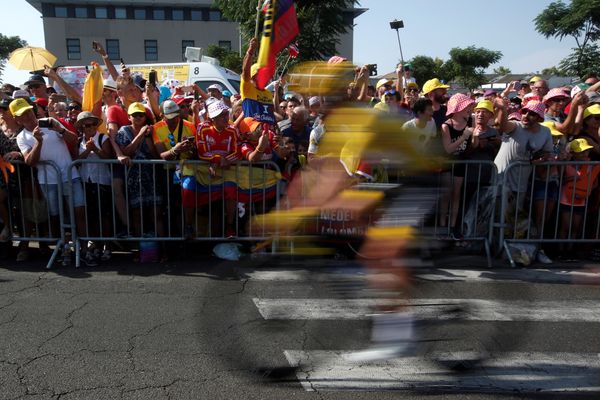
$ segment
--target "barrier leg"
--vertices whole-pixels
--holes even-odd
[[[56,244],[55,248],[52,253],[50,258],[46,266],[46,269],[52,269],[52,267],[60,250],[63,246],[64,242],[61,238]]]
[[[490,244],[487,238],[484,239],[484,244],[487,260],[487,264],[489,269],[492,269],[493,267],[492,258],[491,253]]]
[[[513,259],[510,251],[508,247],[508,244],[506,240],[503,241],[503,246],[508,258],[510,265],[512,268],[516,268],[516,264]]]

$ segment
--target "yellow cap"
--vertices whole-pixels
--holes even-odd
[[[13,116],[20,116],[26,111],[30,109],[33,109],[33,106],[28,103],[24,98],[20,98],[13,100],[9,105],[9,107],[10,111]]]
[[[489,100],[481,100],[483,101],[478,102],[475,108],[475,110],[480,109],[484,109],[492,113],[494,113],[494,108],[493,103]]]
[[[551,121],[546,121],[541,124],[542,125],[547,127],[550,129],[552,136],[562,136],[563,134],[563,133],[556,129],[555,122]]]
[[[381,86],[388,85],[392,85],[394,81],[389,79],[383,78],[379,80],[378,81],[376,84],[376,90],[378,90]]]
[[[592,115],[596,115],[600,114],[600,104],[593,104],[585,109],[584,112],[584,119],[585,119]]]
[[[437,89],[448,89],[449,87],[448,85],[442,84],[438,78],[433,78],[435,79],[428,80],[423,86],[423,91],[422,89],[423,94],[427,94]]]
[[[532,84],[538,81],[542,80],[542,78],[538,76],[533,76],[529,81],[530,84]]]
[[[577,153],[585,151],[593,148],[593,146],[589,145],[589,144],[586,139],[581,138],[579,139],[574,139],[570,144],[570,150]]]
[[[140,113],[140,112],[145,114],[146,113],[146,109],[142,103],[138,102],[131,103],[128,109],[128,115],[131,115],[135,113]]]

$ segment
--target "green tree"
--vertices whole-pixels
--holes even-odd
[[[454,78],[453,71],[447,67],[446,63],[441,59],[422,55],[418,55],[411,59],[410,62],[412,69],[412,75],[416,80],[421,87],[428,79],[436,78],[448,82]]]
[[[508,68],[503,66],[499,66],[493,70],[494,73],[500,75],[504,75],[511,74],[511,70]]]
[[[17,49],[22,47],[27,46],[27,42],[21,39],[17,36],[13,36],[9,37],[4,35],[0,33],[0,83],[2,83],[2,74],[4,70],[7,59],[11,52]]]
[[[555,66],[552,67],[550,67],[542,69],[541,74],[544,75],[563,76],[565,76],[565,72]]]
[[[357,0],[330,0],[326,1],[314,0],[297,0],[295,4],[300,28],[300,33],[297,38],[300,55],[297,60],[318,60],[334,55],[336,51],[336,47],[340,42],[340,36],[348,31],[353,23],[352,19],[347,17],[345,11],[349,11],[357,4]],[[254,36],[256,15],[257,0],[215,0],[215,4],[227,19],[241,24],[243,43],[248,43],[249,39]],[[261,14],[260,30],[262,30],[262,12]]]
[[[575,75],[581,78],[588,74],[600,72],[600,58],[597,43],[600,39],[600,0],[571,0],[570,4],[566,4],[561,1],[554,1],[534,19],[536,30],[546,38],[554,37],[560,40],[571,36],[575,41],[577,47],[573,49],[573,53],[561,61],[560,66],[566,73]]]
[[[229,69],[239,73],[241,72],[242,63],[242,59],[239,55],[239,53],[217,45],[209,45],[206,49],[206,56],[212,57],[218,59],[221,65],[222,66]]]
[[[450,59],[445,63],[445,67],[452,71],[456,81],[466,88],[472,90],[480,86],[486,82],[484,74],[485,69],[497,62],[502,58],[502,53],[498,51],[494,51],[483,48],[479,48],[472,46],[465,48],[454,48],[449,51]]]

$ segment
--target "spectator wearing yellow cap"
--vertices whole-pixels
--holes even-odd
[[[583,115],[582,129],[577,137],[586,139],[589,145],[593,147],[590,152],[590,159],[593,161],[600,161],[600,104],[594,104],[589,106],[584,110]]]
[[[569,165],[565,168],[560,199],[560,237],[563,238],[577,238],[581,235],[583,224],[583,220],[588,212],[588,219],[594,213],[590,210],[597,206],[597,196],[590,199],[590,195],[595,196],[592,192],[600,174],[600,165],[595,165],[585,164],[583,165]],[[589,155],[593,148],[584,137],[573,140],[569,146],[570,153],[573,161],[590,161]],[[567,250],[561,244],[561,255],[572,250],[572,246]]]
[[[448,102],[447,93],[448,85],[444,84],[437,78],[434,78],[427,81],[423,86],[422,91],[423,95],[432,101],[433,109],[433,116],[438,132],[440,132],[442,125],[446,119],[447,107],[444,105]]]

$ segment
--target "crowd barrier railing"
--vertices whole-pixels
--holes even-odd
[[[207,241],[216,241],[234,237],[238,240],[259,241],[267,239],[268,235],[264,225],[258,225],[251,215],[263,213],[278,206],[280,171],[274,162],[240,162],[224,168],[214,168],[208,163],[197,160],[175,161],[153,160],[134,160],[130,166],[121,165],[117,160],[82,160],[72,162],[82,176],[85,208],[77,209],[72,201],[69,208],[71,221],[82,219],[86,222],[80,232],[74,229],[73,240],[75,244],[76,266],[80,265],[82,252],[81,245],[91,241],[100,243],[113,241],[146,242],[169,242],[186,240]],[[68,173],[67,184],[73,185],[73,168]]]
[[[516,162],[509,165],[502,175],[501,198],[501,206],[498,218],[498,246],[505,251],[511,266],[516,264],[509,247],[514,243],[532,244],[538,247],[544,243],[559,244],[559,251],[566,245],[590,243],[596,244],[600,243],[600,218],[598,209],[600,204],[600,191],[598,187],[598,173],[600,169],[600,162],[580,161],[554,161],[535,164],[527,162]]]
[[[60,169],[57,164],[49,161],[38,162],[35,168],[30,167],[22,161],[11,161],[15,168],[14,173],[8,175],[8,182],[2,180],[3,184],[0,191],[5,199],[0,200],[0,207],[4,208],[5,215],[8,219],[9,241],[20,242],[20,248],[29,252],[29,242],[38,242],[40,250],[44,249],[50,250],[49,245],[55,245],[46,268],[51,267],[65,242],[65,220],[63,196],[68,194],[64,190]],[[53,195],[55,201],[58,205],[57,214],[53,216],[48,198]],[[57,183],[52,184],[46,183],[55,181]]]

